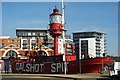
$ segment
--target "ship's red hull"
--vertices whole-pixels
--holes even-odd
[[[81,72],[86,73],[99,73],[102,69],[113,61],[112,58],[108,58],[106,57],[104,58],[97,58],[85,60],[81,60]]]
[[[64,73],[64,62],[55,62],[39,63],[35,63],[19,62],[14,61],[10,64],[12,65],[12,70],[13,72],[17,72],[18,74],[18,72],[29,73]],[[67,73],[98,73],[106,66],[112,62],[112,58],[109,58],[105,57],[103,58],[99,58],[87,59],[76,61],[68,61],[66,62],[67,66]]]

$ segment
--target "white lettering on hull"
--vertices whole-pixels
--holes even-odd
[[[56,72],[64,72],[64,63],[52,63],[51,66],[51,72],[55,73]],[[68,65],[69,64],[67,61],[66,66],[68,72],[67,64]]]
[[[34,64],[26,63],[22,62],[24,63],[16,63],[16,70],[18,71],[31,72],[38,72],[42,73],[43,71],[43,69],[46,65],[46,69],[48,65],[46,64]],[[64,68],[65,64],[63,63],[53,63],[50,65],[50,69],[49,69],[51,72],[52,73],[64,72]],[[70,63],[68,62],[67,61],[66,66],[67,72],[68,70],[67,65]]]

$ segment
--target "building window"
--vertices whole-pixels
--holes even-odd
[[[28,36],[31,36],[31,33],[28,33]]]
[[[17,53],[15,51],[11,50],[7,52],[6,55],[7,56],[12,56],[16,57]]]
[[[14,40],[11,41],[14,42]]]
[[[27,36],[29,34],[25,33],[24,32],[24,36]]]
[[[48,44],[48,47],[53,47],[53,44]]]
[[[20,46],[20,44],[15,45],[18,46]]]
[[[27,41],[30,43],[30,40]]]
[[[71,46],[72,45],[68,44],[67,47],[71,48]]]
[[[35,39],[35,37],[32,37],[32,39]]]
[[[8,42],[11,42],[9,39]]]
[[[76,35],[74,34],[73,36],[74,38],[79,36],[80,35]]]
[[[40,39],[43,39],[43,37],[40,37]]]
[[[18,33],[19,36],[22,36],[22,33]]]
[[[43,39],[47,39],[47,37],[43,37]]]
[[[2,45],[3,48],[5,46],[3,42]]]
[[[88,40],[81,40],[81,53],[88,54]]]
[[[43,36],[43,33],[40,33],[40,36]]]
[[[38,40],[35,42],[39,43],[41,41]]]
[[[32,40],[31,43],[34,44],[37,42],[34,40]]]
[[[35,33],[31,33],[34,35],[35,35]]]
[[[23,40],[23,43],[26,43],[26,40]]]
[[[23,49],[27,49],[27,47],[25,46],[23,46]]]
[[[46,33],[43,33],[43,36],[46,36]]]
[[[16,42],[20,42],[20,40],[16,40]]]
[[[21,37],[17,37],[21,39],[23,38]]]
[[[14,45],[14,43],[11,43],[11,45]]]

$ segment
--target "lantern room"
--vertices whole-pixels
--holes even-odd
[[[49,30],[51,35],[54,36],[58,36],[62,35],[62,30],[63,32],[62,25],[62,15],[60,14],[58,9],[56,9],[58,8],[54,9],[52,14],[50,14],[50,22],[49,26],[50,24],[50,29]]]

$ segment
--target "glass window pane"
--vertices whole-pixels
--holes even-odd
[[[28,36],[31,36],[31,33],[28,33]]]

